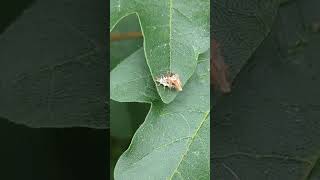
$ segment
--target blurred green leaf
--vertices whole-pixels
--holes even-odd
[[[230,64],[231,78],[234,79],[260,44],[266,38],[270,31],[277,13],[278,7],[281,0],[267,0],[263,1],[257,0],[247,0],[225,1],[213,0],[211,3],[212,10],[211,19],[212,26],[211,31],[219,43],[222,48],[225,61]]]
[[[6,29],[0,36],[0,116],[13,122],[26,125],[30,127],[72,127],[76,126],[96,128],[108,128],[108,90],[107,86],[108,76],[108,68],[106,48],[107,38],[105,31],[107,27],[105,19],[106,15],[105,2],[101,1],[79,0],[60,0],[56,1],[45,0],[34,2],[12,23]]]
[[[320,179],[319,172],[320,142],[320,108],[319,104],[320,100],[320,60],[320,33],[306,32],[305,26],[315,21],[320,15],[320,1],[315,0],[307,1],[291,1],[280,7],[270,34],[256,51],[238,76],[231,95],[222,97],[214,108],[213,130],[211,141],[214,148],[211,154],[211,163],[213,179],[220,180],[238,179],[253,180],[311,180]],[[303,44],[295,43],[302,38],[308,40]],[[287,53],[290,49],[291,53]]]
[[[112,137],[116,137],[122,139],[131,138],[133,134],[133,130],[131,126],[131,120],[130,115],[128,111],[128,107],[124,104],[122,104],[118,102],[110,100],[110,117],[111,121],[110,125],[111,131],[111,135]]]
[[[137,38],[139,39],[131,39],[119,41],[114,41],[110,43],[110,69],[112,69],[124,59],[133,53],[138,49],[142,47],[143,43],[143,39],[141,38]],[[116,32],[122,33],[125,32],[139,32],[141,31],[140,26],[138,19],[135,15],[129,15],[121,20],[115,27],[112,31],[113,33]]]
[[[313,167],[310,171],[310,173],[307,180],[318,180],[320,176],[320,160],[318,159],[317,163],[315,163]]]

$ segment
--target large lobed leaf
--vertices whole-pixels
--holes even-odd
[[[151,108],[147,116],[145,121],[136,132],[128,149],[120,158],[115,169],[115,177],[117,180],[126,179],[137,179],[141,180],[146,179],[184,179],[188,178],[195,179],[209,179],[210,170],[209,161],[210,106],[209,69],[209,57],[208,53],[200,55],[198,61],[198,65],[194,74],[186,85],[184,90],[178,95],[174,101],[169,104],[163,103],[158,96],[147,66],[144,57],[143,49],[140,49],[117,66],[111,73],[111,98],[118,101],[125,102],[130,102],[134,101],[143,102],[152,102]]]
[[[106,53],[107,37],[104,31],[107,27],[105,19],[106,13],[104,1],[77,0],[60,0],[56,1],[45,0],[36,1],[13,23],[0,36],[0,116],[14,122],[32,127],[65,127],[80,126],[96,128],[107,128],[108,124],[107,116],[108,112],[107,104],[108,94],[107,82],[108,78],[108,66]]]
[[[211,1],[212,12],[210,17],[212,26],[211,32],[220,44],[224,58],[230,66],[231,73],[231,77],[233,80],[257,48],[269,33],[271,29],[274,19],[277,14],[278,7],[281,2],[280,0],[226,0],[222,1],[218,0]]]
[[[149,0],[144,1],[132,0],[111,0],[111,14],[110,25],[112,30],[121,19],[131,14],[135,14],[138,16],[144,38],[144,49],[147,63],[150,69],[151,75],[154,79],[159,76],[168,72],[178,73],[183,84],[186,84],[196,68],[198,55],[206,51],[209,47],[210,34],[209,29],[209,22],[210,0],[201,0],[191,1],[187,0],[175,1],[169,0],[165,1]],[[178,93],[175,91],[165,91],[162,87],[157,87],[157,90],[163,102],[168,103],[174,99]]]
[[[319,51],[320,43],[320,32],[312,32],[305,28],[317,22],[319,15],[320,0],[310,0],[308,1],[291,1],[279,8],[279,12],[271,32],[254,54],[252,58],[239,76],[235,85],[231,96],[226,96],[219,101],[214,108],[213,131],[211,140],[213,149],[211,156],[212,172],[213,179],[222,180],[244,179],[249,180],[311,180],[320,179],[319,168],[320,146],[320,115],[319,106],[320,98],[319,94],[320,90],[320,55]]]

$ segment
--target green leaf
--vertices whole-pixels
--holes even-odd
[[[119,65],[114,68],[110,74],[110,97],[114,100],[120,102],[152,102],[160,98],[158,95],[147,65],[144,58],[143,48],[141,48],[131,55],[125,60],[122,61]]]
[[[107,116],[108,112],[107,104],[108,94],[107,84],[108,78],[108,66],[106,52],[107,39],[105,31],[107,27],[105,20],[106,14],[104,1],[76,0],[62,0],[56,1],[44,0],[35,2],[27,10],[0,35],[0,116],[14,122],[32,127],[65,127],[80,126],[96,128],[107,128],[108,124]]]
[[[137,101],[144,102],[152,102],[151,108],[147,116],[145,121],[136,132],[128,149],[120,158],[117,163],[114,174],[116,180],[127,179],[137,179],[141,180],[146,179],[179,179],[183,178],[200,179],[209,179],[210,170],[209,161],[209,144],[210,122],[209,118],[210,108],[209,65],[209,53],[200,55],[198,61],[198,65],[195,72],[186,85],[184,90],[170,104],[166,104],[156,99],[156,90],[151,77],[148,73],[148,68],[145,62],[143,50],[141,49],[126,59],[111,72],[111,98],[118,101],[125,102]],[[117,92],[126,90],[129,95]],[[140,95],[131,97],[135,93]],[[134,85],[129,84],[134,80]],[[115,83],[122,82],[121,85]]]
[[[315,180],[319,179],[320,175],[320,161],[318,158],[318,160],[314,165],[310,171],[309,175],[308,176],[307,180]]]
[[[173,0],[163,1],[149,0],[141,2],[137,0],[111,0],[111,12],[110,25],[112,30],[121,19],[131,14],[135,14],[138,16],[144,38],[144,49],[147,63],[150,69],[153,79],[168,72],[178,73],[184,86],[192,75],[196,67],[198,55],[209,49],[210,32],[209,31],[209,10],[210,0],[202,0],[190,1],[186,0],[178,1],[171,1]],[[174,91],[165,91],[160,85],[157,90],[163,102],[169,103],[177,96],[178,92]]]
[[[263,1],[257,0],[245,0],[227,1],[213,0],[211,3],[212,10],[211,17],[212,27],[211,32],[216,38],[222,48],[225,61],[230,64],[231,78],[234,79],[260,44],[266,38],[270,31],[279,6],[280,0],[267,0]]]
[[[110,69],[112,69],[124,59],[130,55],[143,46],[143,40],[142,38],[139,38],[135,39],[131,39],[119,41],[112,41],[110,44]],[[139,32],[141,31],[139,22],[136,16],[134,15],[130,15],[123,19],[122,19],[112,31],[113,32],[121,33],[126,32]]]
[[[111,133],[110,131],[111,138],[112,137],[116,137],[120,139],[132,138],[131,137],[133,133],[131,120],[130,115],[128,108],[128,106],[126,106],[118,102],[117,102],[110,100],[110,119],[114,119],[113,120],[110,124]]]
[[[291,1],[279,8],[279,13],[270,34],[259,47],[238,77],[231,96],[224,96],[214,108],[214,117],[211,142],[214,149],[211,155],[212,160],[211,165],[214,179],[234,179],[259,180],[312,180],[319,179],[320,135],[320,108],[319,104],[320,100],[320,60],[320,38],[319,33],[307,32],[305,27],[314,22],[319,15],[320,1],[316,0],[308,1]],[[307,40],[304,44],[295,43],[302,37]]]

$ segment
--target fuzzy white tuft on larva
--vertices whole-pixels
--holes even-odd
[[[178,75],[179,74],[170,73],[168,73],[164,75],[159,76],[161,77],[156,78],[156,82],[160,83],[158,84],[165,86],[163,87],[167,87],[171,89],[171,88],[175,88],[178,91],[182,91],[182,84]]]

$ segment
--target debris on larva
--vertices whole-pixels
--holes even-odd
[[[172,88],[176,89],[178,91],[182,91],[182,84],[178,74],[172,73],[168,73],[164,75],[162,75],[159,77],[157,77],[155,81],[159,83],[159,85],[164,85],[162,86],[167,87],[171,89]]]

